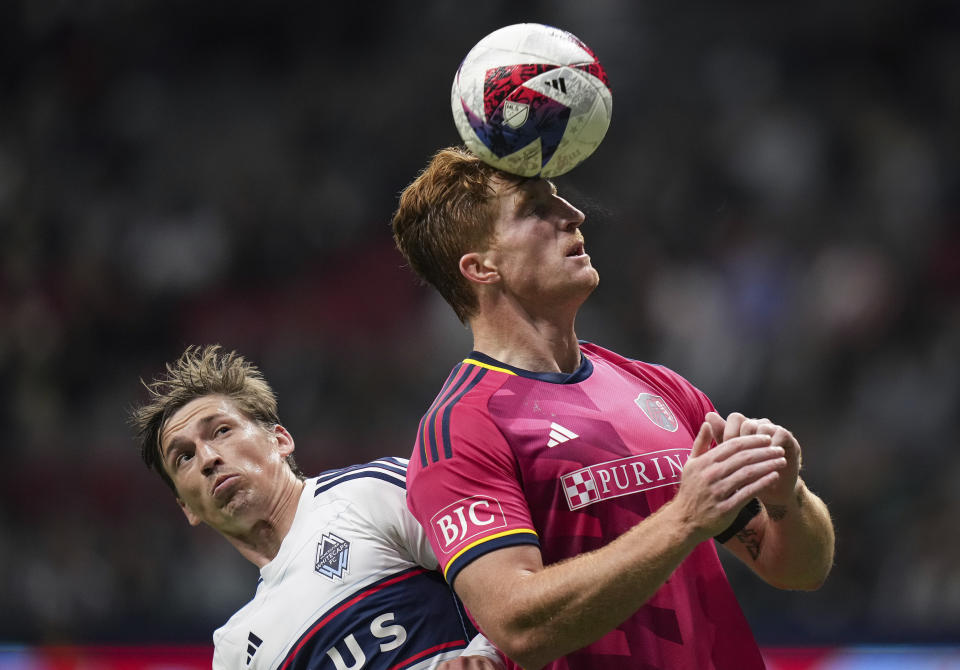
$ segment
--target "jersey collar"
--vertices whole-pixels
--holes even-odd
[[[574,384],[586,380],[593,372],[593,362],[581,351],[581,357],[579,367],[571,373],[555,372],[534,372],[515,367],[497,360],[487,355],[477,351],[472,351],[464,362],[468,362],[481,365],[483,367],[495,369],[519,376],[554,384]]]

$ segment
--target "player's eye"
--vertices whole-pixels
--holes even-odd
[[[175,455],[174,460],[174,465],[179,468],[191,458],[191,454],[184,451],[180,451]]]
[[[526,216],[531,216],[541,218],[545,216],[547,212],[547,208],[544,202],[537,200],[532,200],[526,208]]]
[[[229,432],[230,428],[230,427],[226,425],[222,425],[216,429],[215,434],[217,436],[221,436]]]

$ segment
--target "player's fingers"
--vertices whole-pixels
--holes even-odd
[[[789,430],[778,425],[772,425],[773,431],[771,434],[775,439],[778,444],[782,444],[785,442],[790,442],[795,441],[792,434]]]
[[[777,426],[771,437],[771,442],[782,447],[789,456],[794,456],[798,454],[800,450],[798,442],[790,431],[782,427]]]
[[[765,489],[775,483],[780,477],[779,471],[775,470],[764,475],[734,491],[724,503],[732,509],[739,509]]]
[[[745,449],[733,454],[728,458],[714,464],[712,472],[708,473],[708,478],[721,479],[729,477],[742,468],[755,464],[786,458],[785,450],[778,445],[769,444],[759,446],[755,448]]]
[[[768,418],[747,418],[741,423],[740,434],[743,435],[761,433],[773,435],[773,430],[777,427]]]
[[[758,420],[757,432],[763,434],[773,436],[779,427],[779,426],[765,419]]]
[[[772,438],[770,435],[756,434],[757,435],[739,436],[726,440],[722,443],[710,451],[710,456],[714,463],[724,461],[740,451],[765,447],[770,446]]]
[[[710,426],[710,424],[705,421],[701,426],[699,431],[694,441],[691,451],[691,458],[694,458],[707,452],[709,448],[710,444],[713,439],[713,432]]]
[[[711,426],[714,441],[718,444],[723,441],[723,437],[725,425],[725,420],[716,412],[708,412],[705,416],[705,421]]]
[[[715,489],[719,495],[725,498],[732,496],[741,490],[750,487],[757,481],[765,478],[772,473],[777,473],[786,466],[786,460],[782,457],[748,465],[739,469],[723,480],[715,485]]]
[[[744,415],[738,412],[733,412],[727,417],[724,429],[723,438],[724,442],[740,435],[741,435],[741,425],[747,419]]]

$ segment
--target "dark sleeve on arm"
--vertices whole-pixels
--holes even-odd
[[[744,506],[730,526],[724,531],[713,538],[720,543],[725,543],[733,537],[747,525],[761,510],[761,505],[758,499],[754,498]]]

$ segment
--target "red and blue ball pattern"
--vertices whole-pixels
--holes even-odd
[[[484,110],[486,121],[473,112],[463,102],[463,108],[472,128],[481,142],[500,158],[514,153],[539,138],[541,142],[541,167],[551,160],[565,133],[571,112],[570,107],[522,85],[527,81],[551,70],[556,70],[559,66],[547,64],[521,64],[512,66],[492,68],[486,72],[484,88]],[[517,129],[504,123],[504,103],[509,100],[530,106],[526,122]],[[607,76],[602,66],[596,62],[572,66],[595,77],[608,86]]]

